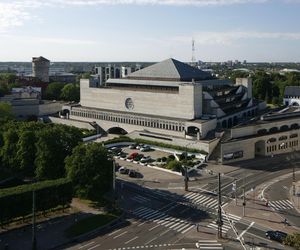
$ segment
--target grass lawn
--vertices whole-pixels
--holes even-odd
[[[97,228],[105,225],[117,218],[121,214],[100,214],[96,215],[90,216],[79,221],[74,224],[69,228],[65,231],[67,237],[75,237],[93,230]]]

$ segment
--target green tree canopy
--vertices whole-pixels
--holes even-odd
[[[68,101],[72,101],[79,102],[80,96],[80,90],[79,86],[71,83],[64,86],[61,91],[60,98],[63,100]]]
[[[66,157],[72,153],[72,149],[81,141],[81,134],[80,130],[74,127],[70,127],[61,125],[56,125],[56,126],[41,130],[37,135],[38,139],[36,145],[36,155],[35,164],[36,168],[35,172],[37,178],[42,179],[54,179],[62,177],[65,175],[65,170],[64,161]]]
[[[72,181],[76,196],[83,198],[95,199],[99,198],[106,192],[110,190],[112,182],[112,162],[107,159],[107,151],[104,147],[97,143],[92,143],[90,144],[81,144],[74,148],[72,155],[67,157],[65,161],[66,165],[67,177]]]
[[[0,102],[0,124],[3,123],[8,120],[13,118],[14,116],[12,112],[12,108],[10,104],[4,102]]]
[[[50,83],[47,88],[45,94],[45,98],[49,100],[59,100],[60,98],[61,92],[64,87],[64,83],[54,82],[52,83]]]

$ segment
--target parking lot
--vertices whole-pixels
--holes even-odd
[[[125,154],[120,158],[120,156],[115,156],[115,161],[118,163],[119,167],[125,167],[130,170],[134,170],[139,173],[137,177],[133,178],[126,174],[122,174],[117,170],[117,175],[119,178],[126,179],[133,181],[161,185],[164,183],[181,183],[183,179],[182,176],[175,173],[166,172],[166,171],[158,169],[154,169],[146,166],[148,164],[153,165],[157,158],[168,157],[170,153],[160,151],[151,149],[151,150],[146,152],[142,152],[138,149],[131,149],[127,146],[128,147],[120,147],[123,153],[127,154],[125,158]],[[145,157],[150,156],[152,160],[145,164],[141,164],[140,162],[133,160],[130,161],[126,159],[127,158],[134,153],[141,154]]]

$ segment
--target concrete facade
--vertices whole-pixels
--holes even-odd
[[[110,88],[91,88],[90,85],[89,80],[83,78],[80,82],[80,91],[81,97],[80,101],[81,105],[85,107],[103,109],[115,111],[115,110],[132,113],[136,113],[155,116],[163,116],[172,118],[187,119],[193,119],[201,117],[202,113],[202,85],[193,85],[181,83],[178,87],[178,92],[165,92],[147,91],[128,89],[129,90]],[[131,109],[125,106],[125,102],[130,97],[134,105]],[[97,101],[101,99],[101,102]]]
[[[282,113],[276,114],[269,116],[262,116],[261,119],[265,117],[272,119],[267,121],[262,120],[254,123],[243,126],[238,126],[231,129],[230,138],[227,140],[221,143],[220,157],[219,159],[222,163],[226,163],[250,159],[253,159],[257,156],[271,156],[278,154],[291,152],[299,150],[300,143],[299,139],[300,135],[300,113],[298,117],[295,111],[286,114]],[[290,114],[290,117],[286,116]]]

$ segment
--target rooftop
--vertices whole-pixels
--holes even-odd
[[[187,64],[176,60],[171,58],[155,64],[140,70],[134,72],[128,75],[128,79],[150,80],[173,81],[190,81],[194,80],[196,81],[210,79],[212,78],[210,74],[191,66]]]

